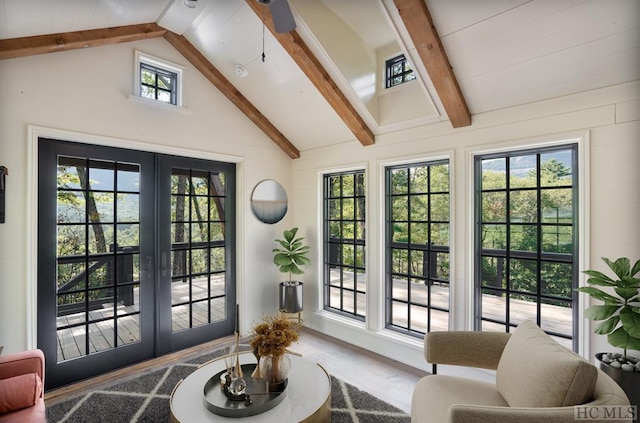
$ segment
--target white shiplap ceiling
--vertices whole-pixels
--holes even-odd
[[[640,0],[427,0],[428,7],[472,115],[640,79]],[[199,0],[197,9],[188,9],[178,0],[0,0],[0,39],[5,39],[153,22],[184,36],[302,152],[337,143],[356,142],[352,133],[270,33],[266,31],[265,44],[266,62],[261,61],[263,24],[244,0]],[[447,120],[439,100],[395,9],[393,0],[290,0],[300,34],[374,133],[379,134],[401,127]],[[308,10],[322,11],[333,26],[339,21],[360,37],[366,50],[377,51],[391,44],[406,52],[420,73],[420,83],[411,89],[419,89],[426,105],[424,115],[389,125],[383,111],[371,112],[352,85],[353,71],[334,60],[337,53],[321,43],[333,29],[320,28],[317,21],[307,25],[303,17]],[[234,71],[234,64],[241,64],[249,70],[247,78],[239,78]]]

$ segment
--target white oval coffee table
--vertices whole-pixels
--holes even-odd
[[[257,422],[292,423],[302,422],[306,423],[325,422],[330,422],[330,406],[331,394],[330,377],[322,367],[302,357],[290,354],[291,364],[285,398],[281,403],[266,412],[247,417],[225,417],[215,414],[207,409],[204,403],[204,386],[211,377],[225,369],[224,360],[220,359],[212,361],[202,366],[176,385],[170,399],[170,412],[171,422],[177,423],[204,422],[227,422],[246,423]],[[250,353],[241,353],[240,358],[240,364],[249,364],[256,363],[255,357]]]

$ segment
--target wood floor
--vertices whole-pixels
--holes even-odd
[[[302,328],[300,340],[289,349],[321,365],[331,374],[407,412],[410,411],[411,397],[415,383],[427,373],[378,355],[307,328]],[[151,371],[232,343],[234,337],[227,337],[215,341],[132,366],[78,383],[46,392],[45,397],[46,404],[54,404],[93,389],[98,389],[133,373]]]
[[[410,412],[412,392],[417,381],[429,373],[406,365],[312,330],[304,328],[301,334],[299,343],[292,345],[290,349],[323,366],[330,374],[367,392],[409,413]]]

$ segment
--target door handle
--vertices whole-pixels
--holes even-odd
[[[167,263],[167,254],[168,253],[165,252],[161,253],[161,274],[163,278],[167,276],[167,272],[168,268]]]
[[[5,179],[8,174],[8,169],[4,166],[0,166],[0,223],[5,223],[5,197],[6,181]]]

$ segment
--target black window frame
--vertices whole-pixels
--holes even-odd
[[[451,165],[449,158],[390,166],[385,168],[385,328],[415,337],[420,338],[432,330],[432,311],[447,313],[447,330],[450,322],[451,291],[450,287],[451,237],[451,181],[450,177]],[[409,180],[411,169],[427,168],[427,191],[412,191]],[[447,165],[447,191],[432,191],[432,167]],[[448,195],[448,211],[446,219],[434,219],[431,210],[431,202],[436,195]],[[411,197],[427,195],[427,219],[411,219]],[[411,223],[427,225],[427,243],[411,243]],[[407,221],[393,218],[394,199],[407,196]],[[403,169],[407,170],[407,192],[395,192],[392,172]],[[447,303],[445,307],[434,304],[432,293],[434,284],[447,285]],[[433,225],[447,225],[447,245],[437,245],[432,243],[432,235]],[[418,329],[412,323],[412,307],[424,308],[426,312],[425,332]],[[406,251],[407,272],[394,272],[394,251]],[[407,280],[406,299],[394,296],[394,275]],[[406,224],[409,240],[405,242],[393,241],[394,226],[398,224]],[[406,325],[400,325],[395,319],[394,304],[406,306]],[[412,285],[414,281],[424,283],[426,296],[425,304],[412,300],[412,292],[420,293],[422,287]],[[449,266],[445,279],[438,271],[438,259],[446,255]],[[412,253],[422,256],[421,263],[416,265],[416,269],[421,268],[421,274],[409,270],[412,266]]]
[[[404,54],[400,54],[385,61],[385,88],[391,88],[416,79],[415,71],[414,70]]]
[[[140,79],[139,86],[139,93],[140,97],[157,101],[164,104],[178,105],[178,91],[180,75],[176,72],[160,66],[152,64],[141,59],[140,61],[139,74]],[[145,70],[154,74],[154,84],[145,83],[142,75]],[[150,88],[154,94],[153,98],[143,95],[143,88]],[[170,101],[164,101],[159,98],[160,93],[169,93]],[[169,82],[169,88],[163,87],[160,80],[163,77],[168,78]]]
[[[519,323],[510,317],[511,295],[535,298],[536,310],[536,324],[542,327],[549,334],[558,338],[570,340],[574,351],[579,351],[579,298],[576,289],[579,285],[579,178],[578,143],[568,143],[545,147],[527,148],[477,155],[474,159],[474,224],[474,330],[483,330],[482,321],[497,325],[503,325],[507,333],[512,331]],[[536,222],[527,222],[526,225],[536,227],[536,251],[511,250],[511,225],[525,225],[523,222],[511,222],[511,199],[514,193],[536,192]],[[505,248],[483,248],[482,233],[483,220],[482,213],[482,193],[505,191],[505,221],[496,224],[505,224]],[[571,185],[541,186],[541,155],[568,151],[571,158]],[[559,217],[555,224],[543,221],[542,210],[542,192],[549,190],[571,188],[571,224],[559,223]],[[565,303],[571,303],[572,333],[571,337],[559,332],[547,329],[542,323],[541,310],[542,301]],[[571,279],[570,298],[543,293],[543,282],[542,269],[545,264],[571,265]],[[536,187],[511,187],[510,168],[511,158],[536,155]],[[535,261],[536,272],[536,292],[511,289],[510,282],[510,259],[525,261]],[[543,228],[553,226],[571,228],[571,254],[542,250],[544,232]],[[482,160],[505,159],[505,189],[482,189]],[[505,296],[505,310],[504,320],[484,318],[482,310],[483,291]],[[502,262],[495,267],[500,270],[496,275],[495,286],[483,285],[483,257],[490,257]],[[497,222],[483,222],[491,225]],[[501,286],[496,286],[499,281]]]
[[[325,174],[323,178],[323,309],[332,312],[363,321],[366,317],[367,298],[366,285],[366,175],[363,169]],[[353,216],[345,218],[343,205],[345,201],[352,201],[354,206],[353,211]],[[331,178],[339,178],[339,189],[336,195],[331,189]],[[331,295],[332,291],[339,293],[339,304],[333,304]],[[344,182],[346,177],[351,177],[354,185],[346,190]],[[353,306],[351,311],[345,305],[345,296],[350,296]],[[332,204],[340,204],[340,215],[332,213]],[[352,251],[351,262],[344,259],[345,254],[340,251]],[[350,287],[344,277],[348,274],[354,276]],[[344,227],[348,225],[352,227],[352,236],[346,238],[344,234],[350,232]],[[336,268],[339,276],[337,285],[332,279],[332,273],[336,274]],[[364,305],[364,312],[359,311],[358,307],[359,303]],[[336,225],[340,229],[338,234],[335,229]]]

